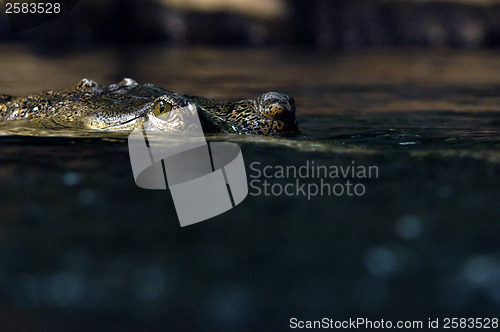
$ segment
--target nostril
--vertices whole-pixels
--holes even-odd
[[[283,117],[285,115],[286,111],[284,107],[278,102],[276,102],[272,104],[266,109],[267,116],[274,119],[279,119]]]
[[[293,121],[295,117],[295,103],[294,99],[290,97],[285,94],[277,92],[269,92],[263,94],[260,100],[260,108],[263,115],[268,118],[276,120],[289,121]]]

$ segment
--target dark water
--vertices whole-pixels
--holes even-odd
[[[249,180],[255,180],[246,199],[231,211],[187,228],[180,228],[169,191],[149,191],[138,188],[133,181],[125,136],[48,133],[3,130],[0,139],[0,330],[142,330],[287,330],[292,316],[302,320],[365,318],[373,320],[417,320],[426,324],[429,318],[464,317],[498,318],[500,303],[500,72],[499,53],[372,53],[322,56],[293,52],[192,49],[147,49],[137,53],[122,49],[103,50],[57,58],[35,58],[22,49],[2,48],[0,87],[2,92],[19,95],[48,88],[66,87],[86,76],[106,85],[127,76],[180,92],[217,97],[252,97],[269,90],[281,90],[295,97],[302,134],[288,139],[211,135],[208,140],[237,142],[241,147]],[[345,177],[310,176],[298,180],[308,191],[278,192],[287,184],[298,186],[295,178],[281,178],[276,170],[292,166],[312,171],[316,166],[378,170],[369,177],[356,172]],[[345,190],[312,194],[323,185]],[[271,193],[265,196],[263,181],[267,179]],[[271,178],[258,175],[267,165]],[[348,195],[348,180],[358,192]]]

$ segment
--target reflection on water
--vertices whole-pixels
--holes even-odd
[[[377,165],[380,177],[362,180],[367,193],[360,197],[316,195],[309,200],[300,195],[251,195],[235,209],[200,224],[180,229],[169,191],[148,191],[135,187],[130,167],[125,134],[57,132],[41,132],[2,127],[0,141],[0,222],[0,322],[20,327],[28,316],[33,329],[80,325],[81,330],[129,327],[134,330],[149,329],[255,330],[267,327],[284,330],[293,316],[303,319],[366,317],[377,319],[409,319],[426,321],[430,317],[489,317],[497,315],[500,307],[499,201],[500,155],[500,91],[499,58],[493,53],[384,54],[380,53],[324,56],[268,51],[220,51],[200,49],[176,50],[148,49],[136,55],[121,54],[119,49],[59,58],[36,58],[17,49],[6,49],[0,68],[0,92],[20,95],[49,88],[68,87],[86,76],[106,85],[127,76],[180,92],[224,98],[253,97],[267,90],[280,90],[295,97],[301,135],[284,139],[257,136],[209,135],[208,140],[229,140],[240,144],[249,177],[256,175],[250,164],[303,166],[312,161],[317,165]],[[276,188],[291,183],[289,178],[268,179]],[[303,179],[306,186],[316,184],[317,179]]]

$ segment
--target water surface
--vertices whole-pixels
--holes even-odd
[[[25,131],[0,127],[0,185],[3,193],[0,208],[0,327],[29,326],[33,330],[67,330],[68,326],[81,330],[129,329],[218,330],[287,329],[291,317],[307,319],[363,317],[389,320],[458,317],[494,317],[500,310],[500,209],[498,205],[500,194],[500,54],[496,52],[379,52],[313,55],[292,49],[285,51],[143,48],[139,52],[128,49],[101,49],[55,58],[38,57],[18,46],[1,47],[0,88],[3,94],[22,95],[46,89],[67,87],[86,77],[106,85],[130,76],[141,83],[150,82],[176,92],[222,98],[255,97],[266,91],[278,90],[295,97],[301,134],[291,138],[226,135],[208,135],[207,140],[237,142],[242,150],[249,180],[258,180],[245,201],[229,212],[193,226],[180,229],[169,191],[146,191],[134,185],[124,134]],[[297,179],[258,176],[258,168],[330,166],[377,166],[378,178],[305,178],[302,185],[343,184],[348,180],[365,188],[363,195],[331,194],[304,196],[300,190],[290,195],[276,191]],[[255,195],[265,179],[276,192]]]

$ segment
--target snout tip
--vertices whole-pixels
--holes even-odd
[[[294,120],[295,116],[295,103],[294,99],[290,97],[283,93],[275,92],[267,92],[262,95],[260,100],[261,108],[263,115],[269,118],[277,120]]]

